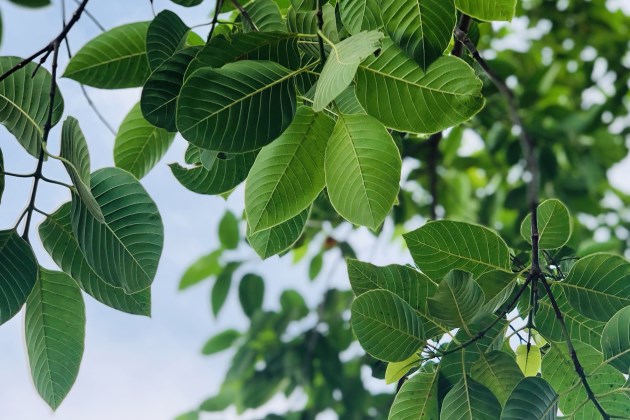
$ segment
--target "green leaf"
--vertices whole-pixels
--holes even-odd
[[[462,378],[448,393],[444,398],[439,416],[444,419],[463,420],[484,420],[499,419],[501,412],[501,406],[499,402],[489,389],[472,379],[466,373]]]
[[[107,283],[91,268],[82,252],[72,231],[71,212],[71,203],[67,202],[47,218],[39,227],[39,234],[44,248],[59,267],[77,282],[84,291],[102,303],[117,310],[132,314],[151,316],[151,294],[149,288],[134,294],[126,294],[122,288],[114,287]]]
[[[420,359],[419,354],[415,353],[405,360],[400,362],[394,362],[388,363],[385,374],[385,378],[386,384],[391,384],[397,382],[405,376],[411,369],[420,365]]]
[[[322,113],[316,113],[308,107],[299,107],[293,121],[282,135],[260,151],[248,176],[245,192],[245,206],[250,232],[255,233],[280,224],[297,216],[311,205],[325,187],[324,164],[327,143],[334,127],[334,120]]]
[[[586,317],[606,323],[618,310],[630,305],[630,262],[620,256],[611,254],[592,254],[576,262],[564,281],[559,283],[563,288],[568,301],[573,308]]]
[[[606,360],[605,361],[618,369],[624,374],[630,372],[630,306],[620,310],[607,322],[602,334],[601,347]]]
[[[341,21],[350,34],[354,35],[364,30],[374,30],[379,29],[382,25],[381,10],[378,0],[347,0],[339,2]]]
[[[181,279],[179,285],[179,290],[183,290],[200,282],[211,276],[218,275],[221,271],[220,258],[223,252],[223,249],[218,249],[206,255],[201,257],[188,267]]]
[[[223,247],[227,249],[236,249],[238,245],[240,238],[238,220],[234,214],[230,211],[226,211],[223,216],[219,223],[218,229],[218,233],[219,239]]]
[[[451,270],[440,283],[437,291],[434,296],[427,300],[427,304],[430,315],[445,325],[452,328],[463,328],[467,330],[474,318],[480,315],[479,310],[483,304],[485,299],[483,291],[473,279],[470,273],[459,270]]]
[[[199,147],[229,153],[239,153],[256,150],[277,138],[289,125],[295,113],[295,94],[293,78],[301,70],[291,71],[276,63],[265,61],[246,61],[225,64],[221,69],[203,68],[193,73],[184,83],[178,100],[177,115],[177,127],[185,139]]]
[[[114,89],[136,87],[142,86],[149,76],[150,72],[146,51],[146,38],[149,22],[135,22],[114,28],[97,36],[81,48],[68,63],[64,76],[86,85],[106,89]]]
[[[302,295],[298,292],[294,290],[289,289],[283,291],[280,297],[280,301],[281,309],[282,313],[287,315],[291,320],[300,320],[307,316],[310,312],[308,307]]]
[[[254,250],[262,259],[266,259],[274,255],[279,254],[289,249],[295,244],[302,234],[311,211],[310,206],[295,217],[285,222],[268,229],[252,234],[248,232],[247,239],[250,245]]]
[[[407,57],[405,53],[389,39],[383,40],[383,48],[379,57],[370,57],[359,66],[356,78],[356,91],[359,101],[367,113],[375,117],[388,127],[399,131],[419,133],[434,133],[464,122],[476,114],[485,105],[481,92],[482,83],[477,77],[473,69],[461,59],[450,56],[445,56],[438,59],[424,72],[413,59]]]
[[[319,112],[325,108],[340,94],[349,86],[353,79],[361,62],[381,47],[382,33],[378,31],[372,31],[368,32],[361,32],[348,38],[332,47],[331,53],[328,57],[317,82],[313,107],[315,111]]]
[[[18,5],[31,8],[37,8],[46,6],[51,5],[50,0],[8,0],[11,2]]]
[[[202,3],[204,1],[202,0],[170,0],[173,2],[177,4],[185,7],[189,7],[196,6]]]
[[[482,313],[494,313],[502,307],[512,295],[515,286],[518,273],[496,270],[492,270],[484,273],[477,278],[476,281],[483,291],[486,301],[480,311]]]
[[[461,12],[483,21],[510,21],[514,16],[517,0],[455,0],[456,6]]]
[[[501,420],[551,420],[557,418],[558,395],[547,381],[539,377],[525,377],[517,385],[506,402],[503,410],[501,414]]]
[[[252,28],[248,20],[244,19],[244,27],[246,31],[253,32],[257,31],[264,32],[286,32],[286,25],[279,8],[275,1],[271,0],[257,0],[250,3],[244,7],[256,28]]]
[[[72,204],[72,226],[80,247],[90,265],[103,280],[114,287],[121,287],[128,293],[134,293],[148,288],[154,279],[162,250],[164,231],[161,218],[156,205],[139,182],[129,173],[117,168],[104,168],[93,173],[91,180],[92,193],[103,212],[105,223],[100,223],[88,212],[83,204],[74,200]]]
[[[372,290],[357,297],[351,307],[351,321],[352,327],[361,345],[369,354],[378,359],[390,362],[403,361],[419,350],[423,344],[423,325],[411,306],[395,294],[386,290]]]
[[[327,190],[333,207],[343,217],[354,224],[367,226],[375,230],[382,224],[393,205],[398,194],[402,163],[398,149],[391,136],[384,126],[376,119],[367,115],[357,114],[353,115],[340,115],[326,150],[325,169]]]
[[[154,70],[158,68],[167,60],[183,47],[190,28],[174,12],[167,10],[163,10],[155,17],[148,27],[146,35],[146,53],[150,69]]]
[[[541,357],[541,353],[539,347],[535,345],[531,345],[528,352],[527,345],[523,344],[516,347],[516,361],[520,369],[526,377],[536,376],[540,370],[542,361]]]
[[[20,237],[16,230],[5,230],[0,232],[0,325],[5,323],[18,313],[26,301],[38,278],[38,267],[36,258],[29,244]]]
[[[562,202],[555,199],[543,201],[538,207],[537,213],[538,219],[539,247],[542,249],[555,249],[560,248],[567,243],[571,235],[571,224],[569,212]],[[528,214],[523,221],[520,228],[521,234],[526,241],[531,244],[531,215]]]
[[[211,355],[225,350],[231,347],[233,344],[241,335],[239,331],[232,329],[228,329],[216,335],[208,340],[204,345],[202,349],[202,355]]]
[[[263,278],[254,274],[245,274],[241,280],[239,286],[239,299],[244,312],[250,319],[254,314],[254,313],[261,309],[263,302],[265,287]]]
[[[123,120],[116,136],[114,147],[114,159],[116,166],[129,172],[139,179],[146,175],[159,161],[167,152],[175,137],[175,133],[170,133],[163,129],[156,127],[151,124],[144,118],[140,107],[140,103],[137,103]]]
[[[229,262],[219,274],[215,283],[211,291],[211,304],[213,315],[217,317],[225,302],[231,287],[233,274],[239,268],[241,264],[240,262]]]
[[[25,339],[33,381],[38,392],[54,411],[59,406],[72,387],[78,374],[84,348],[85,334],[85,308],[80,289],[74,281],[65,273],[46,270],[42,268],[38,279],[27,301],[25,320]]]
[[[503,406],[506,401],[520,380],[524,377],[515,360],[505,352],[494,350],[488,353],[480,353],[479,359],[472,365],[470,373],[473,379],[490,390]]]
[[[335,100],[335,104],[340,113],[345,114],[366,114],[365,110],[363,109],[356,96],[355,89],[353,85],[351,85],[338,96]]]
[[[35,72],[38,67],[36,63],[31,62],[22,69],[15,72],[0,82],[0,121],[25,149],[29,153],[34,157],[39,158],[43,133],[50,105],[51,74],[44,68],[40,68]],[[61,94],[57,88],[54,105],[52,124],[57,125],[63,113],[64,103]],[[4,73],[19,63],[22,59],[18,57],[0,57],[0,74]]]
[[[437,420],[439,416],[438,387],[438,370],[431,372],[422,372],[415,375],[405,382],[397,393],[389,413],[388,419],[393,420],[414,420],[418,419]]]
[[[86,140],[76,119],[72,117],[68,117],[64,122],[62,126],[60,156],[66,160],[63,163],[77,191],[78,197],[96,220],[102,223],[105,221],[101,209],[92,194],[90,188],[90,158],[89,151]],[[77,199],[74,195],[72,199]]]
[[[492,270],[497,270],[510,272],[510,264],[509,249],[503,240],[495,233],[489,229],[478,225],[453,221],[434,221],[426,224],[420,228],[404,235],[405,240],[416,265],[427,275],[432,279],[439,280],[454,268],[470,272],[475,277]]]
[[[309,265],[309,269],[308,272],[309,278],[311,281],[315,280],[320,273],[323,267],[324,260],[323,259],[323,253],[321,252],[314,256]]]
[[[405,52],[425,69],[432,63],[441,56],[450,43],[456,22],[456,12],[453,0],[383,0],[381,4],[383,20],[386,31],[393,41],[397,43]]]

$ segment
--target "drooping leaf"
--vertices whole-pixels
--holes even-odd
[[[217,317],[225,302],[231,287],[233,275],[236,270],[240,267],[241,263],[232,261],[228,263],[219,274],[216,281],[211,290],[211,303],[213,315]]]
[[[562,202],[556,199],[552,199],[543,201],[538,207],[537,213],[538,219],[539,247],[542,249],[555,249],[563,247],[569,239],[571,234],[571,224],[569,212]],[[527,214],[520,227],[521,235],[531,244],[531,215]]]
[[[84,348],[85,330],[85,308],[80,289],[74,281],[65,273],[46,270],[42,268],[37,281],[27,301],[25,320],[25,339],[33,381],[38,392],[53,410],[59,406],[72,387],[78,374]]]
[[[394,362],[388,363],[385,374],[385,378],[386,384],[391,384],[397,382],[405,376],[411,369],[420,365],[420,359],[419,354],[415,353],[405,360],[400,362]]]
[[[263,277],[253,274],[244,275],[239,284],[239,299],[244,312],[250,319],[254,314],[255,312],[261,309],[264,297],[264,290],[265,290]]]
[[[630,262],[620,256],[611,254],[592,254],[576,262],[564,281],[560,282],[569,303],[573,308],[586,317],[600,321],[606,322],[619,310],[630,305]]]
[[[516,347],[516,361],[523,374],[527,377],[536,376],[540,370],[542,361],[540,349],[538,346],[531,344],[528,351],[527,345],[523,344]]]
[[[295,112],[294,87],[292,79],[299,71],[291,71],[276,63],[264,61],[250,61],[246,60],[227,64],[219,69],[203,68],[193,73],[184,83],[178,100],[177,111],[177,127],[184,138],[198,147],[229,153],[239,153],[256,150],[278,137],[289,125]]]
[[[38,267],[36,258],[29,244],[20,237],[16,230],[4,230],[0,232],[0,325],[5,323],[18,313],[26,301],[38,278]]]
[[[115,309],[132,314],[149,316],[151,312],[151,299],[150,288],[133,294],[126,294],[122,288],[113,287],[96,274],[85,258],[72,231],[71,212],[71,203],[67,202],[47,218],[39,227],[39,233],[43,246],[57,265],[66,273],[75,280],[85,292],[104,304]]]
[[[227,249],[235,249],[238,245],[240,237],[238,222],[238,220],[234,214],[230,211],[226,211],[219,223],[218,229],[218,233],[219,239],[223,247]]]
[[[300,237],[303,232],[311,210],[311,206],[293,218],[285,222],[270,228],[253,234],[249,233],[247,238],[250,245],[262,259],[266,259],[272,256],[283,252],[291,247]]]
[[[462,12],[483,21],[510,21],[514,16],[517,0],[455,0],[456,7]]]
[[[264,32],[286,32],[286,25],[276,2],[272,0],[257,0],[248,4],[245,8],[255,28],[251,27],[249,20],[243,18],[244,24],[245,31],[253,32],[257,31]]]
[[[606,324],[602,332],[601,347],[606,360],[605,361],[620,370],[621,372],[626,373],[630,371],[630,305],[618,311]]]
[[[358,66],[356,78],[356,91],[359,101],[367,113],[375,117],[388,127],[400,131],[419,133],[434,133],[459,124],[471,118],[483,107],[484,100],[481,94],[482,83],[476,76],[473,69],[462,60],[451,56],[445,56],[438,59],[424,72],[414,60],[409,57],[389,39],[384,39],[382,50],[378,57],[370,57]]]
[[[50,5],[50,0],[8,0],[11,2],[18,5],[31,8],[37,8],[46,6]]]
[[[292,123],[282,135],[260,151],[247,179],[245,193],[245,206],[250,232],[255,233],[280,224],[295,217],[309,207],[325,187],[324,163],[327,144],[334,127],[334,120],[322,113],[316,113],[308,107],[299,107]]]
[[[207,341],[204,345],[201,351],[203,355],[211,355],[225,350],[231,347],[236,340],[241,336],[241,333],[236,330],[232,329],[228,329],[214,336]]]
[[[386,290],[372,290],[357,297],[352,305],[351,311],[352,315],[351,320],[352,327],[361,345],[369,354],[378,359],[391,362],[403,361],[419,350],[423,343],[423,325],[411,306],[395,294]]]
[[[189,7],[196,6],[202,3],[204,1],[202,0],[170,0],[173,2],[177,4],[185,7]]]
[[[179,290],[183,290],[204,280],[211,276],[220,274],[221,268],[220,258],[223,252],[222,248],[214,251],[197,259],[194,263],[190,265],[184,273],[179,284]]]
[[[438,376],[439,370],[431,372],[422,372],[415,375],[405,382],[401,388],[397,393],[389,413],[388,419],[393,420],[413,420],[418,419],[437,420],[439,416],[438,383]]]
[[[38,64],[31,62],[22,69],[15,72],[0,83],[0,123],[4,125],[11,134],[13,134],[26,151],[37,159],[39,156],[44,128],[48,115],[50,100],[51,74],[44,68],[40,68],[32,77]],[[63,113],[64,103],[61,95],[57,88],[54,105],[52,124],[56,125]],[[0,74],[4,73],[19,63],[22,59],[18,57],[0,57]]]
[[[361,62],[381,47],[381,41],[383,34],[378,31],[372,31],[368,32],[361,32],[348,38],[337,44],[332,46],[331,54],[329,55],[323,68],[317,83],[314,99],[313,109],[318,112],[322,110],[349,86],[353,79]]]
[[[174,140],[175,134],[154,126],[144,118],[140,107],[140,103],[137,103],[123,120],[116,136],[114,147],[114,159],[116,166],[129,172],[139,179],[145,176],[159,161],[164,155]]]
[[[499,402],[489,389],[472,379],[466,373],[459,382],[448,392],[443,401],[440,413],[440,418],[458,420],[486,420],[499,419],[501,412],[501,406]]]
[[[92,193],[103,212],[105,223],[99,223],[85,208],[83,204],[74,200],[72,207],[72,227],[80,247],[90,265],[103,280],[114,287],[121,287],[128,293],[138,292],[149,287],[154,279],[162,250],[164,230],[158,209],[141,184],[129,173],[117,168],[104,168],[93,173],[91,179]]]
[[[557,418],[558,395],[547,381],[539,377],[526,377],[519,382],[510,395],[504,406],[501,416],[501,420],[552,420]]]
[[[378,0],[347,0],[339,2],[340,12],[340,16],[344,26],[350,34],[354,35],[364,30],[370,31],[378,29],[382,24],[381,12]]]
[[[481,353],[479,359],[471,366],[471,377],[475,380],[489,389],[503,406],[506,401],[520,380],[524,377],[515,360],[505,352],[495,350],[488,353]]]
[[[405,52],[426,70],[432,63],[441,56],[448,46],[456,23],[456,12],[453,0],[383,0],[381,4],[384,26],[388,34]]]
[[[151,22],[147,30],[146,37],[146,53],[150,69],[155,70],[178,51],[183,46],[190,28],[174,12],[167,10],[162,10]]]
[[[427,275],[433,279],[440,279],[453,269],[468,271],[476,278],[487,271],[496,270],[511,272],[510,267],[509,249],[503,240],[496,233],[482,226],[462,222],[450,221],[434,221],[426,224],[420,228],[404,235],[405,240],[416,265]]]
[[[340,115],[326,149],[325,170],[327,191],[331,202],[336,211],[347,220],[355,224],[367,226],[374,230],[382,224],[393,205],[398,194],[402,163],[398,149],[390,134],[378,120],[367,115],[357,114],[353,115]]]
[[[467,330],[474,318],[480,315],[479,310],[483,304],[485,299],[483,291],[473,279],[471,274],[467,272],[459,270],[451,270],[443,279],[440,283],[436,293],[431,298],[427,299],[427,305],[430,315],[445,325],[454,328],[463,328]]]

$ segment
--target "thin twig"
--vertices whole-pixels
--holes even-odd
[[[25,174],[20,174],[9,172],[4,171],[0,171],[0,175],[9,176],[9,177],[26,178],[34,177],[35,173]]]
[[[224,0],[217,0],[215,4],[215,9],[208,36],[208,42],[211,39],[219,21],[219,20],[220,9],[222,8]]]
[[[85,15],[99,28],[102,32],[106,32],[107,30],[97,19],[95,16],[86,9],[84,12]],[[80,4],[80,0],[74,0],[74,2],[78,5]]]

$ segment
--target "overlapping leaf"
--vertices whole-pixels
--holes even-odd
[[[438,419],[439,415],[438,384],[438,370],[431,372],[422,372],[413,376],[407,381],[403,385],[397,393],[389,413],[388,419],[394,420]]]
[[[501,414],[501,420],[552,420],[557,418],[558,395],[547,381],[539,377],[526,377],[520,381],[510,395]]]
[[[462,378],[448,393],[444,398],[440,413],[440,418],[458,420],[486,420],[499,419],[501,411],[501,405],[489,389],[475,381],[465,374]]]
[[[378,29],[382,26],[382,22],[380,6],[378,0],[346,0],[339,3],[341,21],[350,34],[356,34],[364,30],[374,30]]]
[[[495,350],[488,353],[481,353],[479,359],[471,366],[471,377],[476,381],[490,390],[503,406],[516,386],[523,377],[522,373],[515,361],[511,356],[504,352]]]
[[[452,328],[463,328],[467,330],[474,318],[480,315],[479,310],[482,306],[485,299],[483,291],[480,287],[473,279],[471,274],[467,272],[459,270],[453,270],[448,273],[440,283],[436,293],[431,298],[427,299],[427,305],[430,315],[441,323]]]
[[[486,301],[480,311],[483,313],[493,313],[499,309],[502,305],[506,303],[511,296],[516,284],[517,273],[499,270],[491,270],[484,273],[477,278],[476,281],[483,291]]]
[[[404,378],[407,373],[411,370],[420,366],[420,356],[416,353],[415,353],[407,359],[403,361],[399,362],[391,362],[387,364],[385,375],[385,380],[386,384],[390,384],[398,382],[400,379]]]
[[[0,232],[0,325],[5,323],[18,313],[26,301],[38,277],[38,265],[34,254],[29,244],[20,237],[16,230],[5,230]]]
[[[167,10],[163,10],[153,19],[148,28],[146,36],[146,53],[150,69],[154,70],[158,68],[176,52],[181,49],[185,41],[190,28],[174,12]]]
[[[250,21],[247,19],[243,19],[245,30],[249,31],[272,32],[276,31],[281,32],[286,32],[286,25],[278,6],[274,0],[257,0],[248,4],[245,8],[255,28],[251,27]]]
[[[248,234],[247,238],[250,245],[262,259],[266,259],[274,255],[276,255],[290,248],[300,237],[304,229],[310,213],[311,207],[309,207],[293,218],[285,222],[268,229],[252,234]]]
[[[606,324],[602,333],[601,347],[607,363],[608,363],[620,370],[624,374],[630,371],[630,306],[622,309],[615,314]]]
[[[538,220],[539,246],[542,249],[556,249],[564,246],[569,239],[571,234],[571,224],[569,212],[562,202],[556,199],[552,199],[543,201],[538,207],[537,214]],[[521,225],[521,235],[531,244],[531,215],[527,215]]]
[[[508,21],[512,19],[514,15],[517,1],[515,0],[455,0],[456,7],[462,12],[483,21]]]
[[[515,352],[516,354],[516,361],[523,374],[527,377],[536,376],[541,368],[541,361],[542,361],[540,348],[537,346],[532,344],[528,347],[525,343],[517,347]]]

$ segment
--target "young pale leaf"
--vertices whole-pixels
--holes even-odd
[[[241,264],[240,262],[229,262],[223,269],[218,276],[216,281],[211,291],[211,304],[213,315],[217,317],[225,302],[231,287],[233,274],[239,268]]]
[[[619,310],[630,305],[630,262],[621,256],[610,254],[594,254],[579,260],[574,264],[565,281],[559,283],[563,288],[568,301],[573,308],[586,317],[600,321],[606,322]]]
[[[114,28],[94,38],[81,48],[68,63],[64,76],[83,84],[99,88],[110,89],[137,87],[142,86],[149,76],[150,72],[146,51],[146,38],[149,22],[136,22]]]
[[[25,339],[33,381],[38,392],[54,411],[59,406],[70,390],[76,379],[84,350],[85,330],[85,308],[80,289],[74,281],[65,273],[46,270],[42,268],[38,279],[27,301],[25,319]]]
[[[238,245],[240,238],[238,220],[234,214],[230,211],[226,211],[223,216],[219,223],[218,229],[218,233],[219,239],[223,247],[227,249],[236,249]]]
[[[0,325],[5,323],[18,313],[26,301],[38,278],[38,267],[36,258],[29,244],[20,237],[16,230],[5,230],[0,232]]]
[[[250,319],[254,314],[255,312],[261,309],[263,304],[265,287],[263,278],[254,274],[246,274],[241,280],[239,286],[239,299],[244,312]]]
[[[513,357],[502,351],[494,350],[488,353],[480,353],[479,359],[472,365],[470,373],[472,378],[489,389],[503,406],[513,390],[522,378],[524,377]]]
[[[471,118],[484,106],[484,100],[481,94],[482,81],[477,78],[473,69],[461,59],[450,56],[445,56],[438,59],[424,72],[414,60],[409,57],[389,39],[384,39],[381,54],[377,57],[370,57],[358,66],[356,78],[356,91],[359,101],[367,113],[375,117],[388,127],[399,131],[419,133],[434,133],[459,124]]]
[[[316,113],[309,107],[300,107],[291,124],[282,135],[260,151],[247,179],[245,193],[245,207],[251,234],[280,224],[295,217],[308,208],[325,187],[324,163],[327,144],[334,127],[334,120],[322,113]]]
[[[203,355],[211,355],[225,350],[231,347],[236,340],[241,336],[241,333],[236,330],[232,329],[228,329],[216,335],[208,340],[204,345],[201,351]]]
[[[630,371],[630,306],[619,311],[607,322],[602,334],[601,347],[607,362],[618,369],[625,374]]]
[[[90,265],[103,280],[114,287],[121,287],[128,293],[140,292],[150,286],[156,273],[163,245],[163,224],[156,205],[139,182],[129,173],[117,168],[104,168],[93,173],[91,180],[92,193],[103,212],[105,223],[100,223],[88,212],[83,204],[73,199],[72,206],[72,227],[80,247]]]
[[[338,44],[332,46],[331,53],[327,59],[317,83],[314,99],[313,109],[318,112],[323,110],[327,106],[349,86],[355,75],[358,67],[361,62],[381,47],[382,33],[378,31],[372,31],[368,32],[361,32],[346,39]]]
[[[517,0],[455,0],[456,7],[463,13],[483,21],[509,21],[513,18],[515,11]]]
[[[51,75],[45,68],[40,68],[35,72],[38,67],[37,63],[31,62],[22,69],[15,72],[0,82],[0,123],[4,125],[10,133],[14,135],[27,152],[36,158],[39,158],[44,127],[47,118],[50,105],[50,97]],[[63,113],[64,105],[61,93],[57,90],[54,104],[52,124],[57,124]],[[19,63],[22,59],[18,57],[0,57],[0,74],[4,73]]]
[[[440,413],[440,418],[452,420],[499,420],[501,413],[501,406],[499,402],[489,389],[472,379],[466,373],[462,378],[448,393],[444,398]]]
[[[146,53],[150,68],[153,71],[159,67],[177,51],[183,47],[190,28],[181,20],[177,14],[168,10],[163,10],[153,19],[148,28],[146,36]]]
[[[405,360],[420,349],[424,341],[423,325],[411,306],[392,292],[385,290],[373,290],[360,295],[353,303],[351,309],[351,323],[358,340],[367,353],[378,359],[390,362],[396,362]]]
[[[174,139],[176,133],[170,133],[163,129],[154,126],[144,118],[140,107],[140,103],[137,103],[123,120],[116,136],[114,147],[114,159],[116,166],[129,172],[139,179],[146,175],[159,161],[167,151]]]
[[[388,363],[385,374],[385,380],[386,384],[391,384],[397,382],[405,376],[411,369],[420,365],[420,359],[419,354],[415,353],[407,359],[403,361],[399,362],[392,362]]]
[[[331,202],[336,211],[347,220],[355,224],[369,227],[375,230],[382,224],[393,205],[398,194],[402,163],[398,148],[386,128],[376,119],[367,115],[357,114],[353,115],[340,115],[326,149],[325,170],[327,191]]]
[[[571,235],[571,222],[569,212],[565,205],[560,201],[556,199],[550,199],[543,202],[539,205],[537,210],[538,220],[539,246],[542,249],[555,249],[560,248],[566,244]],[[528,243],[531,243],[531,215],[528,214],[522,222],[520,230],[523,237]]]
[[[75,280],[84,291],[102,303],[117,310],[132,314],[150,316],[151,310],[151,296],[149,288],[134,294],[126,294],[122,288],[114,287],[107,283],[95,273],[88,263],[83,254],[72,231],[71,212],[71,202],[64,204],[52,214],[46,218],[39,228],[39,233],[42,244],[53,260],[62,270]]]
[[[474,318],[480,315],[479,311],[485,300],[483,291],[473,279],[471,274],[467,272],[459,270],[451,270],[440,283],[437,291],[434,296],[427,300],[427,304],[430,315],[445,325],[452,328],[463,328],[469,331],[469,324],[471,324]]]
[[[223,252],[223,249],[218,249],[200,258],[188,267],[181,279],[179,285],[179,290],[183,290],[200,282],[211,276],[220,274],[221,270],[220,258]]]
[[[178,100],[177,113],[177,127],[185,139],[199,147],[229,153],[239,153],[256,150],[276,139],[289,125],[295,113],[295,93],[293,79],[300,70],[292,71],[276,63],[265,61],[250,61],[246,60],[227,64],[219,69],[203,68],[193,73],[184,83]]]
[[[364,30],[370,31],[378,29],[382,26],[382,22],[380,6],[378,0],[346,0],[339,3],[341,20],[344,26],[350,34],[354,35]]]
[[[491,230],[481,226],[462,222],[448,221],[434,221],[426,224],[420,228],[404,235],[405,240],[416,265],[429,277],[436,280],[440,279],[453,269],[458,269],[470,272],[475,278],[488,271],[495,270],[510,272],[510,265],[509,248],[501,238]]]
[[[286,32],[287,28],[279,8],[275,1],[271,0],[257,0],[248,4],[245,8],[255,28],[251,27],[250,21],[244,18],[244,29],[249,32],[254,32],[258,31],[263,32]]]
[[[101,223],[105,221],[101,209],[91,193],[90,186],[90,159],[88,146],[85,138],[77,120],[72,117],[68,117],[64,122],[62,126],[60,156],[66,160],[63,163],[77,191],[77,196],[73,195],[73,199],[79,198],[91,214]]]
[[[557,418],[558,395],[547,381],[539,377],[533,377],[523,378],[514,389],[506,402],[501,415],[501,420],[553,420]]]
[[[268,229],[253,234],[249,233],[247,239],[250,245],[262,259],[266,259],[272,256],[283,252],[292,247],[299,238],[303,232],[311,210],[311,206],[293,218],[285,222]]]
[[[420,419],[437,420],[439,417],[438,382],[438,370],[431,372],[422,372],[415,375],[405,382],[397,393],[389,413],[388,420],[415,420]]]
[[[519,367],[523,373],[526,377],[536,376],[540,370],[542,361],[541,357],[541,353],[539,347],[535,345],[531,345],[528,351],[527,345],[523,344],[524,345],[519,345],[516,349],[516,361]]]
[[[385,28],[389,36],[411,57],[425,69],[443,54],[450,42],[456,22],[456,12],[453,0],[385,0],[381,2],[382,14]]]

